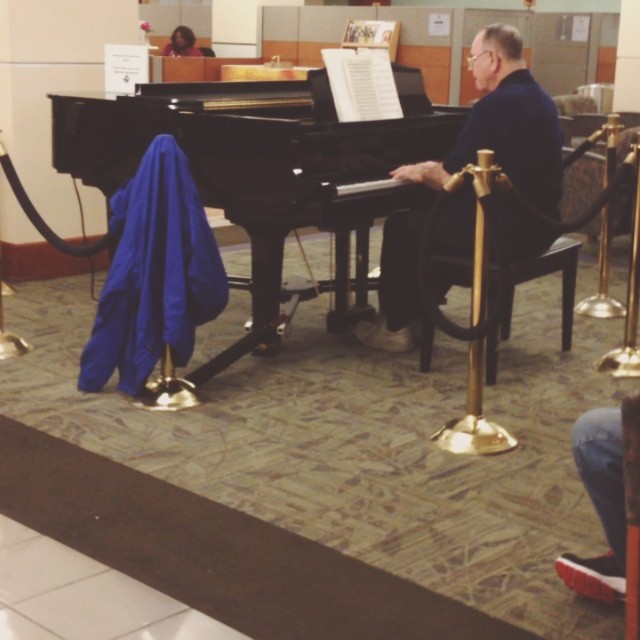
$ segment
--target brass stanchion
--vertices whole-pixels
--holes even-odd
[[[624,346],[613,350],[603,356],[595,364],[596,371],[608,373],[615,377],[640,377],[640,351],[637,345],[637,334],[640,276],[638,272],[640,265],[640,189],[636,180],[636,188],[633,227],[627,294],[627,315],[625,322]],[[637,171],[638,179],[640,179],[640,137],[638,142],[632,145],[633,153]]]
[[[154,382],[148,383],[143,391],[131,400],[134,407],[154,411],[177,411],[194,407],[202,404],[194,392],[195,385],[187,380],[176,378],[170,351],[170,346],[166,344],[161,366],[161,376]]]
[[[599,276],[598,293],[583,300],[576,305],[574,311],[579,314],[602,319],[625,317],[626,309],[623,303],[610,295],[608,290],[610,270],[611,235],[610,207],[608,203],[602,210],[599,255]],[[619,114],[610,114],[602,131],[607,134],[607,152],[606,156],[604,185],[605,189],[616,172],[615,153],[619,137],[619,132],[623,127],[619,123]]]
[[[451,420],[439,429],[432,437],[440,448],[452,453],[477,455],[502,453],[514,449],[518,442],[501,426],[494,422],[487,420],[482,414],[484,364],[485,354],[485,339],[481,338],[469,342],[467,414],[464,418]],[[486,316],[486,280],[487,248],[484,212],[479,200],[476,209],[476,218],[472,294],[471,325],[476,327]],[[478,198],[490,194],[492,185],[499,168],[492,165],[494,153],[489,150],[479,150],[478,155],[478,166],[472,169],[474,176],[474,185]]]

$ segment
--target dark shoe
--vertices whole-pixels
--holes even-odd
[[[555,567],[559,576],[570,589],[583,596],[611,604],[625,600],[626,591],[626,579],[620,570],[614,555],[610,552],[607,554],[592,558],[582,559],[570,553],[563,554],[555,561]]]

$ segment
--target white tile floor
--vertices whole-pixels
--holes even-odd
[[[0,640],[248,640],[246,636],[131,578],[83,555],[0,514]]]

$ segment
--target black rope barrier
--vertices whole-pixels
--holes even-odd
[[[596,217],[603,207],[607,205],[618,190],[632,184],[635,179],[635,169],[629,158],[635,154],[629,154],[608,184],[581,217],[571,222],[561,222],[550,217],[540,211],[525,198],[510,181],[506,175],[502,174],[497,180],[497,184],[502,188],[510,189],[517,205],[522,207],[524,211],[548,224],[552,229],[560,235],[577,231]]]
[[[47,242],[63,253],[76,257],[88,257],[93,256],[115,245],[119,237],[111,232],[106,233],[103,237],[91,244],[83,245],[74,245],[64,240],[51,229],[39,213],[29,198],[19,178],[9,155],[0,153],[0,162],[9,183],[20,205],[30,221]]]
[[[564,157],[562,164],[564,170],[569,167],[575,162],[582,157],[585,153],[589,151],[594,147],[598,140],[599,136],[592,140],[593,135],[592,137],[586,139],[577,147],[565,158]]]
[[[480,324],[470,327],[461,326],[449,319],[438,305],[439,296],[434,257],[434,247],[440,222],[452,195],[443,189],[439,194],[427,217],[421,237],[419,260],[419,282],[424,311],[429,314],[436,326],[449,336],[459,340],[470,341],[486,337],[491,331],[496,330],[501,320],[508,287],[509,247],[504,221],[505,217],[500,215],[499,209],[503,204],[498,205],[492,193],[478,199],[485,214],[492,261],[497,267],[496,295],[487,311],[487,317]],[[558,236],[578,230],[592,220],[612,198],[618,190],[633,183],[636,174],[634,166],[635,151],[628,156],[603,190],[582,217],[572,222],[560,222],[542,213],[517,190],[505,174],[500,174],[496,179],[496,185],[500,188],[509,190],[514,200],[513,204],[521,207],[527,213],[539,219],[553,229]],[[611,162],[609,166],[615,168],[615,164]]]
[[[437,231],[451,196],[449,192],[443,190],[439,194],[426,220],[421,238],[419,258],[419,283],[424,310],[429,314],[436,326],[448,335],[458,340],[471,341],[486,337],[491,331],[496,330],[502,318],[502,313],[508,285],[508,271],[509,259],[504,218],[499,215],[497,204],[491,194],[478,198],[485,214],[492,259],[498,266],[497,272],[496,295],[485,319],[477,325],[465,327],[454,322],[441,310],[438,301],[437,280],[433,250],[437,235]]]

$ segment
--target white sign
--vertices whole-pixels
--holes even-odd
[[[442,36],[446,37],[450,36],[450,13],[431,13],[429,16],[428,36]]]
[[[133,95],[135,91],[135,83],[149,83],[149,49],[147,45],[107,45],[105,47],[105,91],[109,93],[117,93]]]
[[[590,16],[573,16],[572,37],[572,41],[577,42],[587,42],[589,34]]]

